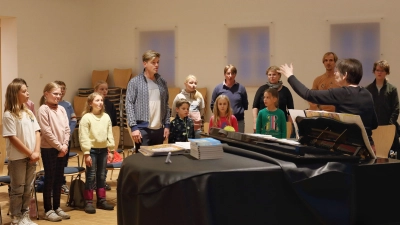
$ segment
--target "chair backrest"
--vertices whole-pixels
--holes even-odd
[[[103,70],[101,71],[97,70],[93,70],[92,73],[92,87],[94,87],[98,81],[102,80],[103,81],[107,82],[109,74],[109,70]]]
[[[82,112],[83,114],[84,109],[87,99],[87,97],[74,96],[73,107],[74,107],[74,111],[77,117],[80,118],[82,117]]]
[[[119,69],[115,68],[113,72],[113,76],[114,84],[115,87],[118,87],[126,89],[127,87],[127,85],[132,76],[132,70],[131,68],[127,69]]]
[[[176,96],[176,95],[180,93],[181,89],[176,87],[172,87],[174,88],[168,88],[169,96],[169,103],[168,101],[169,106],[172,110],[172,112],[175,112],[175,109],[172,109],[172,105],[174,100]]]
[[[132,142],[133,148],[135,146],[135,142],[131,134],[132,134],[132,131],[130,127],[129,126],[128,120],[127,119],[126,125],[129,135],[130,138]]]
[[[382,126],[378,126],[378,128],[372,131],[372,138],[374,142],[376,151],[376,156],[382,158],[387,158],[388,154],[393,142],[395,133],[395,125],[380,125]]]
[[[292,131],[292,123],[288,121],[286,124],[288,126],[286,127],[287,133],[287,138],[290,138]]]
[[[121,133],[120,132],[120,127],[118,126],[113,126],[112,128],[113,138],[114,136],[115,148],[117,149],[119,145]]]
[[[197,92],[198,91],[202,94],[204,101],[205,105],[204,112],[204,116],[206,117],[208,110],[209,107],[207,99],[207,88],[197,88]]]

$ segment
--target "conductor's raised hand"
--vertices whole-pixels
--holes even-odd
[[[280,69],[277,71],[286,77],[288,78],[293,75],[293,67],[291,62],[290,65],[289,65],[285,63],[286,64],[284,64],[279,67]]]

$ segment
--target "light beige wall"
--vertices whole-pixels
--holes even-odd
[[[131,0],[50,0],[18,1],[0,0],[0,16],[16,17],[18,45],[18,74],[28,81],[32,98],[37,102],[45,83],[57,79],[65,80],[69,88],[67,99],[72,100],[72,91],[79,87],[90,85],[90,72],[94,69],[108,69],[112,72],[114,68],[133,68],[134,74],[142,69],[137,66],[140,55],[136,49],[138,41],[136,37],[138,30],[176,29],[176,86],[182,87],[183,80],[189,74],[196,74],[199,79],[199,86],[208,88],[210,99],[212,89],[223,80],[223,67],[228,63],[226,59],[226,27],[270,25],[272,31],[271,62],[277,65],[287,62],[294,62],[295,72],[306,85],[310,86],[314,77],[325,72],[320,58],[329,48],[329,27],[330,23],[355,22],[381,22],[381,58],[389,61],[392,66],[391,82],[399,86],[399,66],[395,64],[399,56],[396,46],[400,35],[400,15],[397,11],[400,6],[400,2],[396,0],[377,1],[369,0],[337,0],[333,1],[319,0],[288,0],[284,1],[274,0],[251,0],[247,1],[231,0],[207,0],[199,1],[177,0],[149,0],[145,1]],[[306,103],[293,92],[296,108],[307,108]],[[246,115],[247,128],[251,129],[251,110]],[[248,87],[251,102],[256,87]],[[238,80],[245,79],[239,68]]]
[[[16,52],[7,52],[2,48],[2,61],[10,60],[12,64],[16,63],[16,67],[6,73],[4,69],[7,65],[2,64],[3,71],[2,76],[3,92],[10,81],[17,76],[25,79],[28,83],[31,100],[37,105],[43,89],[46,83],[56,80],[64,80],[67,84],[68,88],[66,99],[71,101],[77,87],[87,87],[90,83],[90,76],[92,68],[91,61],[91,51],[92,17],[91,12],[92,0],[62,0],[58,1],[50,0],[24,1],[16,1],[0,0],[0,14],[4,26],[4,20],[13,21],[15,32]],[[2,36],[6,35],[9,31],[6,27],[2,26]],[[10,54],[17,59],[10,59]]]
[[[185,77],[189,74],[196,74],[199,79],[199,86],[209,88],[209,99],[214,86],[223,80],[223,67],[228,63],[226,59],[226,27],[270,25],[272,31],[271,62],[277,65],[288,62],[293,62],[295,69],[295,73],[309,88],[314,78],[324,72],[324,68],[321,62],[321,58],[324,53],[331,50],[329,45],[330,41],[329,24],[334,23],[363,22],[381,22],[381,47],[382,59],[387,59],[392,65],[392,71],[391,82],[400,86],[399,77],[400,69],[396,62],[399,56],[396,46],[400,35],[400,16],[397,10],[400,6],[400,2],[395,0],[380,1],[364,0],[355,0],[351,1],[343,0],[328,1],[324,0],[309,0],[305,1],[291,0],[284,1],[274,0],[269,1],[261,0],[208,0],[198,1],[176,0],[167,1],[161,0],[136,1],[116,0],[97,0],[93,10],[93,36],[103,36],[92,41],[93,50],[92,61],[95,68],[111,69],[115,66],[133,67],[133,71],[139,71],[136,61],[140,56],[135,48],[137,43],[136,34],[138,30],[176,29],[176,79],[175,86],[181,87]],[[292,91],[296,108],[305,109],[308,105]],[[252,116],[250,109],[246,114],[247,133],[251,131]],[[249,99],[252,103],[256,87],[248,87]],[[238,82],[246,78],[239,72],[237,78]],[[287,80],[283,79],[283,83],[287,85]]]

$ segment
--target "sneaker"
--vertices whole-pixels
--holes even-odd
[[[11,225],[18,225],[21,219],[21,217],[17,216],[13,216],[12,220],[10,224]]]
[[[93,214],[96,213],[96,209],[94,207],[92,203],[86,203],[86,207],[85,205],[84,211],[89,214]]]
[[[45,215],[44,219],[54,222],[60,221],[62,220],[62,216],[61,218],[60,216],[56,214],[54,210],[49,210],[49,211],[45,213]]]
[[[65,184],[63,185],[62,185],[61,189],[61,193],[64,194],[68,194],[69,192],[69,187]]]
[[[39,225],[35,223],[30,219],[29,211],[28,213],[28,211],[24,213],[21,219],[18,224],[19,225]]]
[[[55,213],[63,219],[70,219],[70,215],[69,215],[60,208],[59,207],[56,211],[55,209]]]
[[[113,210],[114,208],[114,206],[110,204],[109,205],[105,199],[101,199],[101,200],[97,202],[97,208],[107,210]]]
[[[107,183],[105,183],[105,190],[110,191],[111,189],[110,185]]]

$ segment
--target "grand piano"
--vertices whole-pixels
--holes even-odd
[[[117,206],[118,224],[194,224],[198,225],[219,224],[384,224],[400,224],[397,203],[400,199],[398,192],[400,185],[396,178],[400,169],[400,161],[386,158],[377,158],[363,139],[361,128],[354,124],[341,122],[327,118],[297,118],[300,139],[296,141],[280,140],[260,135],[238,133],[215,129],[210,130],[209,137],[220,140],[223,144],[224,158],[213,160],[197,160],[188,155],[172,156],[172,164],[164,164],[165,157],[147,157],[137,154],[129,157],[124,160],[119,176],[117,188]]]

